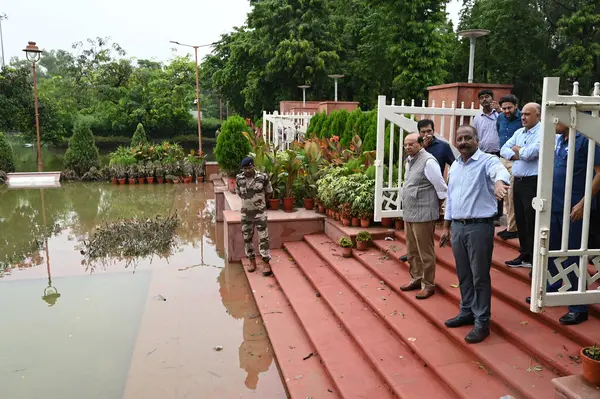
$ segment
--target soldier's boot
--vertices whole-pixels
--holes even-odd
[[[264,265],[263,270],[263,276],[272,276],[273,274],[270,263],[270,260],[266,259],[268,260],[263,259]]]
[[[257,267],[256,259],[253,258],[248,260],[250,260],[250,265],[247,270],[251,273],[255,271],[256,271]]]

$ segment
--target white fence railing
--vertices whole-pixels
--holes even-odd
[[[279,114],[278,110],[270,114],[263,110],[263,126],[262,133],[265,141],[274,146],[279,145],[280,149],[288,149],[291,143],[296,140],[301,141],[306,133],[309,122],[313,115],[306,113],[291,113]]]
[[[396,105],[393,98],[391,105],[387,105],[386,96],[379,96],[378,103],[377,136],[376,159],[375,163],[376,169],[374,220],[379,221],[383,218],[402,217],[403,212],[401,202],[402,182],[404,166],[403,141],[405,133],[417,132],[417,120],[428,119],[434,120],[436,137],[451,144],[455,155],[459,154],[453,146],[456,128],[462,124],[471,123],[473,117],[479,114],[481,110],[474,107],[474,103],[471,103],[471,108],[464,108],[464,103],[461,103],[461,108],[456,108],[453,101],[451,108],[446,108],[446,103],[442,102],[441,107],[436,107],[433,101],[431,107],[427,107],[424,100],[421,106],[415,106],[414,99],[408,107],[403,100],[400,105]],[[390,134],[386,139],[386,128],[389,124]],[[387,163],[387,176],[383,175]],[[397,143],[397,155],[394,144]],[[397,169],[397,174],[395,179],[395,173]],[[386,146],[388,150],[386,155]]]
[[[559,95],[559,78],[544,78],[542,106],[542,130],[540,148],[537,195],[532,204],[536,211],[536,220],[533,262],[531,300],[531,311],[540,313],[545,306],[579,305],[600,303],[600,291],[591,285],[600,280],[600,248],[591,249],[589,242],[591,225],[590,221],[592,201],[592,184],[596,143],[600,142],[600,120],[598,116],[600,109],[600,84],[596,82],[593,96],[579,96],[578,83],[574,84],[572,95]],[[555,159],[558,140],[555,134],[555,126],[559,121],[569,127],[564,206],[563,211],[552,214],[552,200]],[[583,135],[588,141],[583,219],[582,223],[572,224],[570,220],[575,158],[578,154],[575,150],[577,133]],[[570,234],[581,234],[581,243],[578,249],[569,244]],[[562,285],[557,292],[547,292],[547,284]],[[560,235],[560,240],[550,238],[552,234]],[[593,257],[593,264],[589,265],[588,260]]]

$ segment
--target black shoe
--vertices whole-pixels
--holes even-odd
[[[408,259],[406,254],[404,255],[402,255],[399,259],[400,261],[407,262]]]
[[[526,297],[525,301],[527,304],[531,304],[531,297]]]
[[[514,239],[518,238],[518,233],[516,232],[509,232],[507,231],[502,234],[499,234],[500,238],[504,240]]]
[[[514,267],[512,268],[521,267],[525,267],[532,268],[531,261],[523,256],[524,255],[519,255],[518,257],[512,260],[506,261],[505,264],[509,267]]]
[[[465,341],[472,344],[481,342],[487,338],[490,334],[489,329],[489,327],[481,327],[475,326],[472,331],[467,334],[465,338]]]
[[[588,313],[586,312],[568,312],[559,319],[559,322],[564,325],[576,325],[588,320]]]
[[[509,232],[507,231],[509,230],[505,229],[497,233],[497,236],[501,237],[505,234]]]
[[[473,315],[468,316],[466,315],[459,315],[455,317],[445,321],[445,326],[449,328],[455,328],[469,325],[473,325],[475,320]]]

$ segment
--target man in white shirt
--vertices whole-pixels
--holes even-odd
[[[407,255],[410,268],[410,282],[401,287],[402,291],[420,290],[416,297],[418,299],[426,299],[434,294],[434,284],[436,260],[434,242],[436,222],[439,218],[442,201],[447,197],[447,186],[441,173],[440,166],[436,158],[423,148],[423,138],[417,133],[413,133],[406,136],[404,143],[407,155],[405,179],[402,192],[403,218],[405,224]]]

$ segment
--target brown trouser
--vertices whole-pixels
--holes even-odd
[[[420,279],[422,288],[430,287],[434,287],[436,260],[434,242],[435,227],[436,221],[429,222],[405,222],[405,226],[407,253],[408,262],[410,266],[411,283]]]
[[[506,208],[507,218],[507,232],[517,232],[516,218],[515,217],[514,208],[513,191],[514,179],[512,176],[512,161],[505,159],[501,157],[500,159],[508,171],[511,175],[510,188],[507,194],[504,199],[505,204]]]

